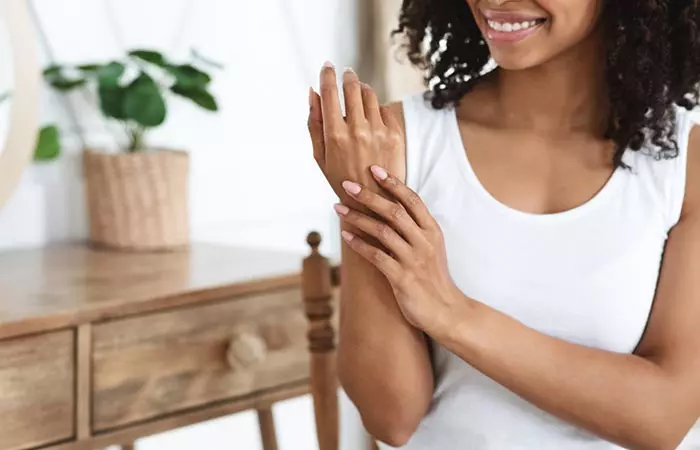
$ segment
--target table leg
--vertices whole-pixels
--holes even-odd
[[[265,409],[260,409],[257,411],[263,450],[278,450],[274,420],[271,409],[267,408]]]

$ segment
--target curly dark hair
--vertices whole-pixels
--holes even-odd
[[[615,166],[623,166],[622,157],[625,149],[641,150],[648,139],[656,148],[653,154],[659,158],[675,158],[678,154],[678,145],[675,138],[676,118],[674,104],[691,110],[700,103],[700,0],[611,0],[605,2],[602,18],[606,43],[606,76],[610,94],[610,112],[606,138],[614,142],[616,149],[614,160]],[[489,49],[469,7],[465,0],[404,0],[399,19],[399,25],[392,35],[404,37],[404,45],[409,61],[425,73],[425,81],[430,87],[427,97],[435,110],[454,105],[478,82],[491,59]]]

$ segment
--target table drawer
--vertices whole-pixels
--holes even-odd
[[[5,450],[27,449],[72,438],[74,434],[75,351],[74,332],[69,330],[0,341],[0,449]]]
[[[98,324],[93,327],[93,427],[97,432],[218,401],[228,399],[306,379],[309,373],[305,318],[299,289],[291,289],[212,303]]]

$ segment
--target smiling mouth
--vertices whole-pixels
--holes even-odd
[[[536,19],[517,21],[506,21],[487,19],[486,21],[490,30],[503,33],[512,33],[530,30],[535,28],[545,23],[547,19],[541,18],[540,19]]]

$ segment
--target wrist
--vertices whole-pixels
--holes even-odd
[[[433,338],[444,347],[454,352],[459,348],[461,354],[467,347],[476,346],[476,341],[478,325],[482,319],[483,313],[484,305],[477,301],[465,295],[457,288],[455,288],[456,292],[453,300],[449,302],[450,305],[443,314],[442,326]]]

